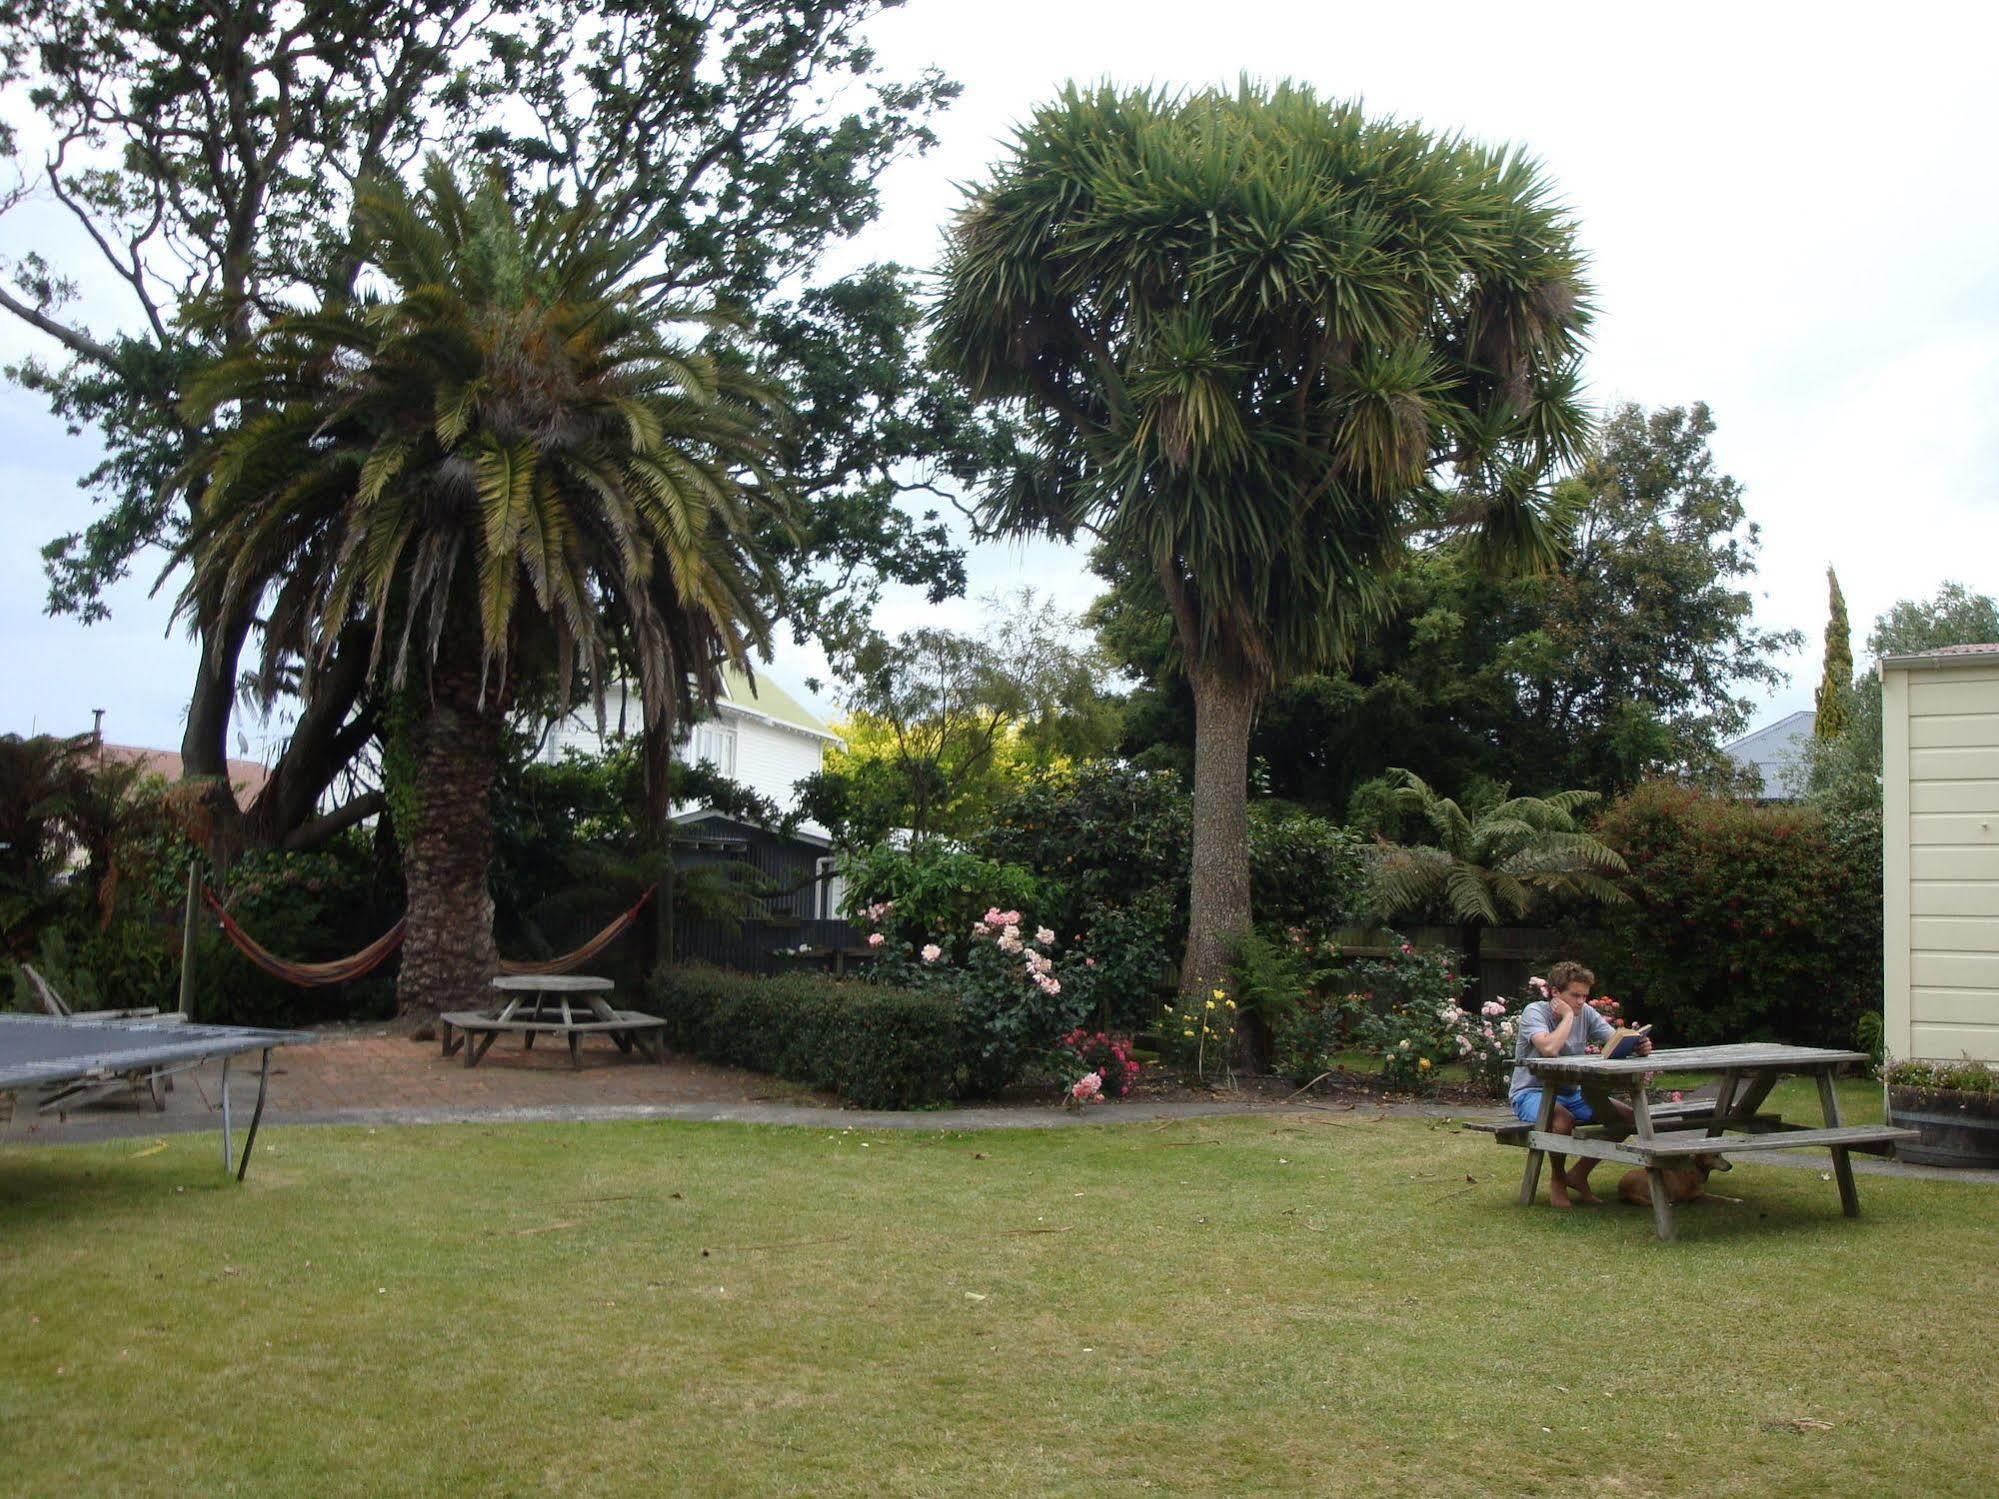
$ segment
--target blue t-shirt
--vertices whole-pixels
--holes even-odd
[[[1532,1038],[1555,1030],[1561,1017],[1551,1000],[1538,1000],[1528,1005],[1521,1015],[1516,1031],[1515,1051],[1516,1065],[1511,1078],[1508,1098],[1515,1098],[1524,1091],[1541,1087],[1543,1083],[1521,1063],[1531,1057],[1540,1057],[1540,1052],[1532,1045]],[[1603,1044],[1614,1032],[1614,1027],[1594,1008],[1586,1005],[1565,1039],[1560,1056],[1582,1056],[1590,1044]]]

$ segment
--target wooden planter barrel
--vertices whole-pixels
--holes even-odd
[[[1889,1124],[1920,1130],[1921,1140],[1898,1145],[1895,1157],[1904,1162],[1936,1166],[1999,1169],[1999,1093],[1893,1086],[1888,1089]]]

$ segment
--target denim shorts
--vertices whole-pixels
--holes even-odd
[[[1514,1094],[1510,1101],[1518,1118],[1529,1125],[1538,1124],[1543,1091],[1539,1086]],[[1556,1103],[1569,1112],[1579,1124],[1593,1122],[1593,1112],[1578,1088],[1565,1093],[1557,1092]]]

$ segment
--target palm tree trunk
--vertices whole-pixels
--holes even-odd
[[[1248,750],[1257,694],[1247,675],[1210,667],[1193,667],[1188,671],[1195,709],[1195,752],[1189,928],[1179,987],[1180,996],[1198,1011],[1215,988],[1225,986],[1233,950],[1251,924],[1247,805]],[[1250,1071],[1264,1070],[1268,1055],[1268,1031],[1257,1016],[1240,1018],[1243,1062]]]
[[[408,925],[398,981],[398,1010],[421,1017],[451,1010],[484,1008],[492,1001],[491,979],[498,970],[489,874],[494,848],[490,798],[497,765],[503,714],[492,694],[481,707],[477,631],[448,629],[431,680],[425,711],[413,727],[414,774],[412,827],[403,836]]]

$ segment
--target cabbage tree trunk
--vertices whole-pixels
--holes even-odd
[[[1258,694],[1249,674],[1211,666],[1194,666],[1189,673],[1195,712],[1195,752],[1189,928],[1179,987],[1180,998],[1199,1012],[1216,988],[1232,988],[1229,970],[1236,947],[1251,925],[1251,888],[1247,810],[1248,748]],[[1267,1070],[1270,1038],[1261,1018],[1237,1014],[1242,1065],[1253,1073]]]
[[[494,692],[480,705],[479,641],[476,629],[446,629],[443,646],[411,732],[411,824],[402,837],[408,925],[398,980],[398,1012],[423,1018],[447,1011],[486,1007],[494,997],[489,983],[498,970],[489,874],[494,852],[491,800],[505,716]]]

